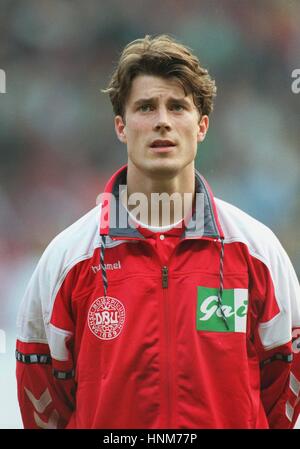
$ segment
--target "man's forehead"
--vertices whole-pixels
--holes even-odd
[[[176,78],[165,78],[156,76],[148,75],[139,75],[133,80],[130,92],[128,99],[131,102],[135,102],[141,99],[158,99],[162,97],[166,97],[175,100],[186,99],[187,101],[190,96],[192,101],[192,93],[186,93],[180,81]]]

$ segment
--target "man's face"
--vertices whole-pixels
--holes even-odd
[[[115,129],[120,140],[127,145],[129,163],[133,164],[137,169],[150,176],[157,177],[169,175],[173,176],[179,173],[191,163],[193,168],[197,150],[197,142],[203,141],[208,128],[208,117],[203,115],[200,120],[200,115],[194,103],[192,94],[186,95],[182,87],[176,78],[165,78],[149,75],[139,75],[133,81],[125,109],[125,120],[120,116],[115,116]]]

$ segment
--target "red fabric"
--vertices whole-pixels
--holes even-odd
[[[294,353],[293,363],[279,360],[261,365],[275,354],[291,355],[291,340],[268,351],[263,347],[258,332],[258,323],[270,322],[278,315],[279,309],[272,278],[266,265],[251,254],[246,244],[234,241],[225,243],[224,264],[224,290],[241,289],[248,290],[248,310],[246,331],[211,331],[198,329],[196,325],[198,286],[218,290],[220,286],[220,263],[221,243],[215,238],[181,239],[177,230],[167,232],[163,241],[158,234],[139,229],[147,237],[105,247],[105,260],[110,302],[101,317],[96,306],[104,295],[99,248],[71,267],[57,291],[49,323],[62,332],[72,335],[66,344],[68,356],[64,361],[52,357],[51,364],[44,365],[19,361],[17,369],[19,399],[25,427],[38,427],[42,420],[45,426],[56,423],[57,427],[83,428],[288,428],[294,424],[299,412],[299,400],[290,387],[290,372],[300,381],[300,366],[299,353]],[[18,342],[18,350],[24,354],[49,354],[49,345],[36,342]],[[122,323],[119,334],[111,339],[102,320],[98,328],[90,329],[97,312],[97,320],[110,319]],[[51,401],[40,413],[26,389],[38,400],[48,388]],[[53,377],[53,369],[69,372],[73,367],[76,378],[61,380]],[[288,401],[294,411],[292,422],[285,414]],[[163,266],[168,266],[168,285],[164,285],[162,271]],[[40,285],[46,280],[37,276],[33,281]],[[41,314],[35,320],[45,320],[45,327],[49,324]],[[217,324],[222,325],[221,317]]]
[[[66,328],[67,310],[71,310],[73,319],[76,325],[73,351],[77,382],[76,409],[67,427],[110,428],[167,428],[171,427],[190,428],[265,428],[269,425],[262,406],[271,413],[276,427],[285,427],[291,425],[289,421],[284,422],[284,411],[274,408],[278,398],[282,396],[280,408],[284,407],[288,389],[281,377],[288,378],[289,364],[282,362],[273,362],[264,369],[262,376],[263,385],[268,382],[260,403],[260,385],[259,362],[271,354],[262,350],[258,342],[251,343],[251,328],[260,313],[276,313],[269,304],[274,303],[274,295],[270,293],[268,308],[257,298],[255,289],[251,292],[248,330],[247,334],[237,333],[197,332],[195,322],[197,285],[204,285],[219,288],[219,242],[197,241],[183,242],[175,248],[176,253],[169,263],[169,289],[163,289],[161,282],[161,267],[170,251],[174,249],[174,241],[180,237],[168,237],[162,242],[158,236],[138,245],[123,244],[106,252],[106,263],[114,263],[116,259],[127,260],[122,271],[108,271],[108,296],[121,300],[126,310],[126,325],[117,339],[105,341],[98,339],[87,326],[87,313],[95,299],[104,296],[100,271],[96,275],[90,268],[99,261],[99,251],[92,258],[75,267],[68,275],[57,296],[51,322],[59,328]],[[248,277],[241,263],[246,248],[239,244],[226,245],[224,289],[248,287]],[[38,398],[48,385],[53,385],[50,367],[20,364],[18,374],[21,392],[25,384]],[[20,397],[26,427],[33,427],[32,405],[23,393]],[[64,406],[63,395],[57,394],[53,406],[61,411]],[[63,389],[69,388],[65,395],[70,398],[70,381],[59,381]],[[275,350],[288,353],[290,349],[288,344]],[[27,351],[41,351],[40,344],[36,347],[31,344]],[[156,251],[160,251],[161,263],[157,257]],[[183,246],[189,247],[191,251],[183,251]],[[171,246],[164,246],[168,240]]]

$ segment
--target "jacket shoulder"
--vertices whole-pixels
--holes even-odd
[[[289,321],[291,320],[293,328],[300,325],[300,288],[296,273],[288,256],[278,239],[268,227],[236,207],[219,199],[216,199],[216,205],[219,218],[224,233],[225,243],[238,242],[244,243],[247,247],[250,255],[261,262],[267,267],[269,275],[272,281],[275,296],[280,312],[276,320],[277,325],[272,328],[271,322],[262,324],[260,331],[262,340],[265,347],[275,347],[282,338],[289,342],[290,334]],[[271,333],[269,329],[273,329]],[[281,337],[284,333],[285,337]]]
[[[81,261],[92,257],[95,250],[100,245],[99,232],[98,234],[100,219],[100,205],[90,211],[85,215],[63,231],[54,238],[43,253],[34,271],[28,284],[18,313],[17,324],[21,341],[46,341],[42,320],[49,324],[55,298],[63,282],[67,275],[74,266]]]
[[[237,207],[220,199],[215,198],[218,216],[223,232],[224,232],[225,242],[239,242],[244,243],[252,254],[264,259],[265,262],[276,253],[285,253],[278,239],[271,229],[259,221]]]
[[[91,210],[71,225],[61,232],[50,242],[45,251],[43,257],[51,257],[52,253],[56,253],[66,257],[71,261],[72,260],[90,253],[99,243],[99,236],[100,210],[100,206],[97,206]]]
[[[46,283],[48,279],[50,284],[49,287],[52,292],[52,302],[60,286],[70,270],[78,263],[83,260],[91,258],[95,250],[100,244],[99,228],[100,218],[100,205],[90,211],[74,223],[57,235],[50,243],[44,252],[37,266],[37,270]]]

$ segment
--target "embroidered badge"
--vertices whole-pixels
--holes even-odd
[[[119,335],[122,330],[125,320],[125,308],[121,301],[115,298],[106,296],[98,298],[93,302],[89,310],[88,315],[88,324],[89,328],[94,335],[100,339],[105,340],[111,340],[115,338]]]

